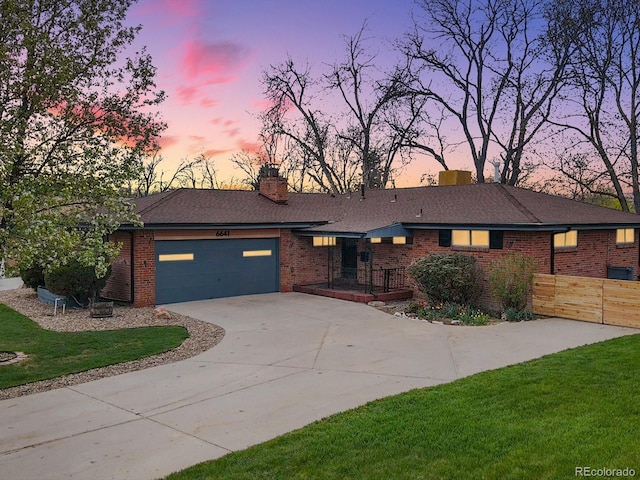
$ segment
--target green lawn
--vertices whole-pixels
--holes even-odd
[[[636,478],[640,477],[640,334],[563,352],[522,364],[480,374],[448,384],[416,391],[370,403],[360,408],[334,416],[269,442],[174,474],[169,479],[414,479],[576,479],[576,467],[634,469]]]
[[[41,380],[55,378],[63,375],[138,359],[166,351],[177,347],[188,337],[188,333],[183,327],[153,327],[106,331],[64,333],[45,330],[31,320],[0,303],[0,350],[25,352],[29,356],[28,360],[16,364],[0,366],[0,389]]]

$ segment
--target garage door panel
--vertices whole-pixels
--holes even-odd
[[[156,303],[161,304],[251,294],[266,293],[279,291],[279,255],[277,238],[263,239],[201,240],[169,240],[156,242]],[[171,261],[160,261],[164,258],[179,259]]]

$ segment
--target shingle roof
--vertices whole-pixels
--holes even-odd
[[[137,200],[137,210],[146,226],[172,227],[187,226],[206,228],[225,225],[260,226],[284,224],[297,224],[301,226],[311,226],[310,231],[341,233],[363,233],[398,223],[415,228],[435,228],[439,226],[494,227],[507,227],[529,229],[541,229],[563,226],[601,228],[619,226],[640,227],[640,216],[550,195],[497,184],[475,184],[455,186],[421,187],[366,191],[363,199],[359,192],[334,196],[328,194],[290,193],[288,203],[284,205],[277,204],[254,191],[208,190],[181,189]]]

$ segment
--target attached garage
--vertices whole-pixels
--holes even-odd
[[[279,238],[246,238],[241,239],[189,240],[159,240],[155,242],[155,263],[156,277],[155,304],[162,304],[254,294],[275,292],[279,291]]]

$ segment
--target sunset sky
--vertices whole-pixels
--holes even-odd
[[[289,54],[295,61],[311,63],[314,72],[321,73],[323,66],[339,60],[344,53],[344,36],[355,35],[366,19],[370,36],[376,38],[380,53],[392,51],[391,43],[410,29],[413,0],[141,0],[131,8],[129,21],[144,26],[136,42],[137,47],[146,45],[157,67],[157,84],[169,97],[160,108],[168,127],[162,139],[162,154],[169,168],[185,158],[191,159],[202,153],[213,158],[221,180],[242,176],[240,171],[233,168],[228,158],[243,149],[256,150],[259,124],[255,117],[265,104],[260,79],[262,71],[285,60]],[[426,171],[437,172],[437,165],[422,158],[416,161],[398,180],[398,186],[419,185],[420,174]]]

